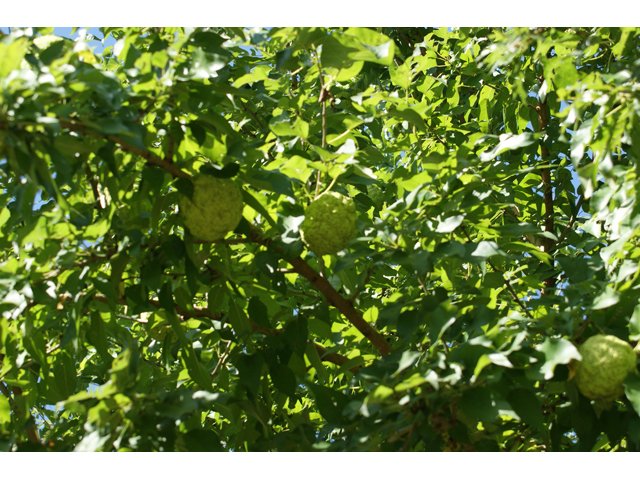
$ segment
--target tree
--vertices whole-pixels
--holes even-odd
[[[640,377],[633,371],[624,380],[625,394],[612,400],[584,397],[573,380],[583,358],[578,347],[595,334],[612,335],[633,345],[640,339],[639,224],[640,53],[637,28],[447,29],[419,28],[275,28],[270,30],[230,28],[101,28],[117,42],[99,56],[84,43],[54,36],[51,29],[13,29],[0,39],[0,290],[0,444],[4,450],[209,451],[505,451],[638,450],[640,446]],[[179,203],[194,198],[194,175],[226,179],[240,188],[245,209],[238,227],[219,240],[202,240],[186,227]],[[307,205],[328,190],[353,199],[357,235],[339,253],[321,256],[309,251],[299,233]]]

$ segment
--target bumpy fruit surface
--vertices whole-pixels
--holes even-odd
[[[628,374],[636,369],[636,356],[630,344],[614,336],[600,334],[591,337],[581,345],[578,349],[583,358],[578,367],[575,380],[578,388],[585,397],[592,399],[613,400],[624,394],[624,388],[622,384]]]
[[[319,255],[325,255],[334,254],[345,248],[349,240],[355,237],[357,233],[356,222],[356,208],[352,199],[334,192],[325,192],[310,204],[305,211],[305,219],[301,225],[301,237],[310,250]]]
[[[194,187],[192,200],[182,195],[179,202],[180,212],[186,226],[193,236],[202,240],[211,241],[223,238],[229,232],[237,227],[242,217],[243,205],[242,193],[234,181],[201,174],[196,176],[192,180]]]

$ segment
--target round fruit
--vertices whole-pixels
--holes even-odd
[[[233,180],[214,177],[209,175],[200,174],[191,179],[194,187],[192,199],[182,196],[179,201],[180,212],[186,226],[194,237],[208,241],[212,241],[223,238],[226,234],[237,227],[242,217],[243,205],[242,192]]]
[[[325,255],[334,254],[346,248],[348,241],[355,237],[357,233],[356,222],[356,208],[352,199],[334,192],[325,192],[309,205],[305,211],[305,218],[301,225],[301,237],[310,250],[319,255]]]
[[[614,336],[598,334],[589,338],[578,349],[583,358],[578,366],[575,380],[578,388],[585,397],[592,399],[612,400],[624,394],[624,388],[622,384],[628,374],[636,369],[636,356],[630,344]]]

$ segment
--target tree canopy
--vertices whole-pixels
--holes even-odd
[[[92,52],[84,29],[76,40],[55,36],[51,28],[21,28],[0,36],[0,451],[637,451],[640,447],[640,376],[632,370],[614,398],[586,398],[575,380],[584,359],[578,348],[594,335],[612,335],[634,347],[640,338],[640,181],[640,32],[634,28],[101,28],[102,39],[115,38],[115,46]],[[300,232],[308,205],[324,192],[338,193],[355,208],[355,233],[337,253],[315,255]],[[186,220],[185,205],[197,198],[194,177],[211,179],[207,206],[224,210],[234,191],[244,204],[241,221],[221,238],[207,239]]]

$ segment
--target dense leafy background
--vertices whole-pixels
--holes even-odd
[[[634,344],[640,337],[638,162],[640,130],[640,33],[634,28],[553,29],[311,28],[240,29],[101,28],[102,36],[117,40],[101,54],[91,52],[86,34],[74,41],[52,36],[52,29],[14,29],[0,38],[0,311],[0,448],[4,450],[103,451],[547,451],[636,450],[640,449],[640,376],[629,376],[625,396],[608,404],[583,398],[571,380],[579,344],[595,333],[613,334]],[[242,224],[223,241],[203,243],[186,232],[176,208],[180,194],[189,194],[189,177],[200,171],[236,179],[246,202]],[[351,196],[357,204],[359,237],[341,254],[319,258],[304,248],[298,229],[309,201],[327,188]]]

